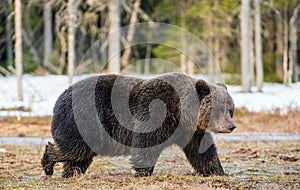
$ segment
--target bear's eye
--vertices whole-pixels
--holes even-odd
[[[234,111],[233,110],[229,110],[229,112],[232,119],[233,117]]]

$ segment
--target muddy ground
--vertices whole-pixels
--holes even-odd
[[[300,141],[224,141],[220,140],[216,142],[220,158],[227,176],[219,177],[220,176],[204,177],[196,175],[183,154],[177,147],[173,147],[166,149],[160,157],[152,177],[140,178],[133,177],[133,172],[130,167],[128,157],[118,158],[97,157],[85,175],[77,176],[70,179],[61,178],[61,164],[57,164],[54,175],[50,178],[45,176],[41,167],[40,162],[44,149],[44,145],[21,146],[13,145],[0,145],[0,189],[250,189],[300,189]],[[238,110],[234,117],[238,127],[236,131],[241,132],[248,131],[283,132],[287,132],[295,134],[300,132],[300,112],[292,112],[287,115],[260,113],[249,113],[243,110]],[[23,118],[19,120],[16,118],[0,118],[0,136],[24,136],[47,137],[51,136],[48,125],[50,118],[47,117],[43,118]]]
[[[61,164],[57,164],[54,176],[50,177],[46,177],[43,173],[40,165],[40,161],[44,147],[42,146],[18,146],[8,145],[0,146],[8,152],[1,152],[0,155],[1,162],[0,167],[0,189],[72,189],[177,189],[214,189],[218,188],[231,189],[246,189],[250,188],[259,189],[300,189],[300,153],[299,142],[282,142],[278,141],[274,142],[225,142],[217,142],[220,158],[225,171],[229,176],[220,177],[216,176],[208,177],[202,177],[194,174],[192,169],[184,155],[178,148],[172,147],[164,151],[159,160],[155,169],[153,176],[145,178],[139,178],[133,177],[133,172],[130,168],[128,158],[101,158],[97,157],[85,175],[78,176],[68,179],[61,178]]]

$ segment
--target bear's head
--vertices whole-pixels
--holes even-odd
[[[200,106],[198,111],[197,122],[197,130],[202,131],[207,130],[216,133],[230,133],[236,128],[234,123],[232,119],[234,111],[234,103],[231,97],[227,91],[227,87],[223,84],[219,84],[215,85],[211,84],[207,84],[204,80],[198,80],[195,85],[199,98],[200,102]]]

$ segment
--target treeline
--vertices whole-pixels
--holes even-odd
[[[107,35],[111,29],[111,19],[119,23],[120,27],[140,22],[160,22],[173,24],[190,31],[205,43],[213,53],[216,63],[221,66],[222,72],[229,73],[233,76],[241,73],[241,6],[243,1],[229,0],[179,0],[110,0],[72,0],[75,10],[71,21],[74,28],[74,61],[78,63],[86,51],[99,39]],[[299,75],[300,49],[299,31],[300,27],[299,11],[300,5],[299,0],[249,0],[249,23],[248,27],[249,39],[249,45],[248,57],[250,66],[247,75],[251,75],[249,79],[254,84],[257,73],[256,52],[257,46],[255,42],[255,13],[260,15],[261,39],[262,49],[263,81],[272,81],[288,83],[298,81]],[[31,73],[41,71],[56,74],[68,74],[68,61],[70,54],[68,32],[71,11],[67,7],[71,0],[22,0],[21,16],[22,22],[22,61],[24,73]],[[15,0],[1,0],[0,5],[0,73],[4,75],[15,74],[15,42],[16,38],[15,21]],[[119,63],[123,68],[134,60],[143,59],[151,57],[169,60],[177,64],[190,73],[195,72],[193,68],[189,68],[189,62],[182,58],[180,54],[174,55],[171,48],[161,45],[154,45],[150,47],[146,45],[133,46],[130,50],[121,51]],[[142,72],[154,72],[158,68],[144,65]],[[240,83],[240,74],[233,78],[226,82]],[[259,2],[259,14],[255,11],[255,1]],[[125,44],[127,39],[120,39]],[[117,14],[110,14],[115,10]]]

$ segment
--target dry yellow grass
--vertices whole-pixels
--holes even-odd
[[[128,158],[121,159],[101,158],[96,158],[88,170],[86,175],[79,176],[69,179],[60,178],[61,165],[57,165],[55,171],[54,176],[50,178],[44,175],[40,163],[41,156],[44,150],[44,146],[32,146],[0,145],[0,149],[5,149],[7,152],[0,152],[0,189],[140,189],[224,189],[246,189],[250,188],[259,189],[300,189],[300,142],[268,141],[234,142],[222,141],[218,141],[219,155],[225,170],[229,175],[221,177],[217,176],[207,177],[203,177],[192,174],[192,169],[181,151],[175,149],[175,154],[164,154],[160,157],[154,172],[153,176],[145,178],[137,178],[133,177],[133,173],[128,164]],[[276,112],[274,114],[266,113],[250,113],[243,109],[238,109],[235,114],[234,119],[237,125],[236,131],[241,132],[245,131],[288,132],[300,132],[300,112],[291,112],[286,115],[281,115]],[[51,136],[49,124],[51,117],[33,118],[0,118],[0,136],[20,136],[49,137]]]
[[[282,115],[278,112],[270,113],[255,113],[249,112],[245,109],[237,109],[234,116],[234,120],[237,126],[235,132],[255,131],[258,132],[293,132],[300,133],[300,112],[290,112],[286,115]],[[42,137],[51,137],[50,128],[50,122],[51,118],[48,116],[44,117],[30,117],[20,118],[12,117],[0,118],[0,136],[19,136]]]
[[[44,147],[42,146],[16,146],[8,145],[0,147],[6,149],[7,152],[0,152],[0,189],[140,189],[215,189],[219,188],[224,189],[246,189],[250,188],[261,189],[300,189],[300,155],[299,142],[278,142],[218,142],[219,154],[225,170],[230,175],[221,177],[220,176],[204,177],[192,174],[192,170],[182,152],[173,147],[172,151],[177,153],[171,155],[165,154],[160,157],[153,176],[145,178],[139,178],[133,177],[133,173],[128,165],[128,158],[119,159],[103,158],[96,158],[85,175],[78,176],[68,179],[60,178],[61,165],[57,165],[55,171],[54,176],[50,177],[45,176],[40,165],[40,161]]]

